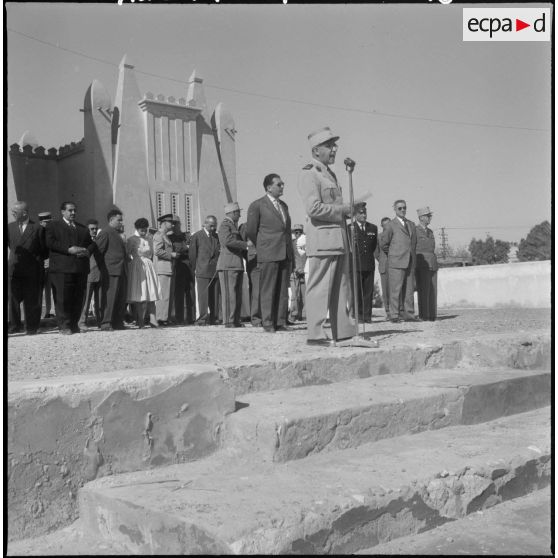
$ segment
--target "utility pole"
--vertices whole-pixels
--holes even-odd
[[[441,249],[442,253],[442,256],[444,259],[447,258],[448,248],[448,242],[447,244],[448,237],[445,231],[445,230],[444,226],[443,228],[442,226],[440,234],[442,243]]]

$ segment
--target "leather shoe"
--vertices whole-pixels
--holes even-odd
[[[423,320],[417,316],[409,316],[404,319],[405,322],[420,322]]]
[[[276,330],[275,329],[273,326],[263,326],[263,331],[269,333],[275,333]]]
[[[235,323],[234,326],[236,328],[244,328],[245,326],[245,324],[243,323]]]
[[[69,335],[73,334],[73,331],[70,329],[63,329],[59,330],[59,333],[63,335]]]
[[[159,325],[155,323],[149,322],[147,325],[152,328],[155,328],[156,329],[160,327]]]
[[[398,318],[391,318],[389,321],[393,323],[399,323],[402,321]]]
[[[109,324],[103,324],[100,326],[100,330],[103,331],[113,331],[113,327]]]
[[[27,330],[26,333],[26,335],[35,335],[39,332],[36,330]]]
[[[285,325],[279,325],[274,329],[277,331],[292,331],[292,328],[288,327]]]
[[[331,339],[307,339],[306,344],[312,346],[330,347],[334,346],[334,341]]]
[[[17,327],[13,326],[9,328],[8,331],[9,334],[13,334],[18,333],[22,331],[22,328]]]

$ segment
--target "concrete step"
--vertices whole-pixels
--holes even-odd
[[[551,341],[549,333],[512,333],[508,332],[477,337],[456,336],[454,340],[437,343],[402,343],[386,348],[373,349],[359,348],[313,348],[302,357],[299,353],[293,358],[277,357],[259,358],[257,362],[226,366],[224,372],[236,395],[248,393],[332,383],[381,375],[413,373],[432,368],[483,367],[525,369],[549,369],[552,364]]]
[[[419,555],[423,556],[436,555],[448,556],[452,555],[533,556],[553,556],[551,530],[553,518],[551,516],[551,488],[547,487],[522,497],[511,500],[492,508],[475,512],[462,519],[450,522],[426,532],[404,537],[357,552],[364,555]]]
[[[416,374],[377,376],[367,379],[347,381],[342,384],[332,384],[238,395],[236,412],[227,416],[224,423],[223,442],[225,450],[242,459],[280,462],[303,458],[315,453],[353,447],[387,438],[463,424],[474,424],[550,405],[551,381],[550,372],[507,369],[432,369]]]
[[[225,452],[215,454],[202,461],[98,479],[84,486],[79,493],[80,520],[91,534],[124,546],[133,554],[275,554],[280,553],[313,554],[352,553],[398,537],[424,531],[492,505],[526,494],[549,484],[551,472],[550,408],[546,407],[480,424],[456,426],[388,439],[354,448],[313,455],[305,459],[281,463],[233,463]]]

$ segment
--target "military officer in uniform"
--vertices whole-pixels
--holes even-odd
[[[359,321],[363,322],[372,323],[372,303],[374,286],[375,260],[374,256],[377,245],[378,237],[378,231],[377,226],[367,221],[367,215],[366,202],[355,206],[356,226],[356,264],[358,297],[359,317]],[[352,242],[354,242],[352,235],[351,237]],[[351,224],[351,233],[353,228]]]
[[[338,341],[351,341],[357,332],[355,321],[349,316],[349,307],[351,298],[348,237],[346,227],[346,218],[350,215],[351,209],[349,204],[345,203],[336,176],[329,166],[335,162],[338,136],[334,135],[328,126],[310,134],[308,138],[312,154],[312,161],[304,166],[299,177],[298,187],[307,214],[306,237],[306,252],[309,264],[309,271],[306,292],[307,344],[318,346],[332,346]],[[333,339],[328,338],[324,326],[328,311]],[[375,347],[378,343],[362,341],[361,345]],[[368,196],[356,202],[364,201]]]
[[[416,246],[416,282],[418,299],[419,317],[423,320],[435,321],[437,314],[437,275],[438,265],[437,258],[435,254],[435,240],[433,231],[427,226],[431,223],[432,213],[428,206],[417,210],[419,222],[416,228],[417,243]]]

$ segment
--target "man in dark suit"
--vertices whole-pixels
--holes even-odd
[[[100,262],[102,267],[102,260],[97,249],[90,258],[90,270],[87,279],[87,285],[84,300],[84,304],[78,325],[81,331],[87,331],[87,318],[91,302],[93,299],[93,313],[97,327],[100,327],[102,318],[101,309],[101,271],[99,267]],[[99,228],[97,219],[89,219],[86,224],[92,239],[96,238]]]
[[[194,324],[203,326],[215,324],[217,320],[219,297],[219,282],[217,276],[217,263],[220,251],[219,239],[216,233],[217,225],[217,218],[210,214],[205,220],[203,228],[199,231],[192,235],[189,250],[190,263],[195,274],[197,287],[199,317]]]
[[[377,246],[378,234],[377,226],[371,223],[367,222],[367,214],[366,203],[363,202],[355,206],[356,226],[356,250],[357,291],[358,299],[359,321],[363,322],[372,323],[372,304],[374,285],[375,263],[374,254]],[[353,250],[354,248],[354,238],[352,235],[352,224],[351,227],[351,244]]]
[[[422,321],[414,313],[414,277],[417,239],[415,225],[412,221],[406,219],[406,200],[397,200],[393,206],[397,216],[387,224],[385,231],[382,235],[381,248],[387,255],[388,276],[390,296],[390,320],[395,323],[402,321]],[[403,312],[399,314],[402,306]]]
[[[262,183],[267,194],[252,203],[249,207],[247,216],[246,231],[247,238],[256,246],[257,260],[260,267],[260,302],[262,317],[262,325],[265,332],[272,332],[279,330],[287,330],[286,324],[288,309],[288,287],[293,258],[291,234],[291,221],[287,205],[279,199],[283,194],[284,184],[279,175],[273,173],[267,175]]]
[[[51,312],[52,306],[52,295],[53,291],[49,274],[49,260],[47,256],[43,263],[43,268],[41,272],[41,283],[39,299],[39,309],[42,310],[43,296],[44,291],[45,311],[44,319],[54,317]],[[39,223],[41,227],[46,228],[47,224],[52,220],[51,212],[39,212],[38,217]],[[48,252],[45,244],[45,252],[48,257]]]
[[[22,301],[24,308],[26,333],[30,335],[37,333],[40,324],[41,306],[40,307],[43,266],[43,261],[46,254],[44,236],[44,228],[30,220],[26,202],[17,201],[12,208],[12,214],[15,221],[8,224],[8,244],[10,252],[8,260],[9,320],[8,333],[16,333],[22,330],[20,307]]]
[[[416,210],[419,218],[419,223],[416,228],[417,235],[416,256],[416,278],[419,312],[419,317],[423,320],[435,321],[437,314],[437,274],[438,266],[437,257],[435,253],[435,240],[433,231],[427,226],[431,223],[432,213],[429,207],[426,207]]]
[[[382,297],[386,315],[386,321],[390,320],[389,299],[389,284],[388,279],[387,256],[380,248],[382,236],[385,230],[386,224],[391,221],[387,216],[381,219],[382,232],[379,236],[379,241],[376,248],[375,256],[378,261],[378,269],[380,276]]]
[[[172,251],[177,254],[174,264],[173,272],[174,276],[174,286],[171,299],[170,320],[180,324],[193,324],[195,320],[196,309],[195,296],[195,279],[189,261],[189,247],[191,235],[181,231],[181,223],[178,215],[173,215],[173,225],[172,232],[167,236],[172,243]]]
[[[49,272],[55,295],[55,303],[57,323],[61,334],[79,333],[78,321],[80,317],[86,286],[89,269],[89,258],[96,248],[87,228],[83,225],[75,221],[76,211],[76,205],[72,202],[65,201],[61,205],[62,220],[54,220],[47,224],[45,231],[46,243],[49,250]]]
[[[107,215],[108,227],[103,228],[95,240],[96,244],[103,259],[101,269],[102,297],[101,295],[102,319],[100,329],[104,331],[120,330],[125,329],[124,322],[127,289],[126,258],[126,245],[122,235],[124,228],[122,211],[116,208],[109,211]]]

